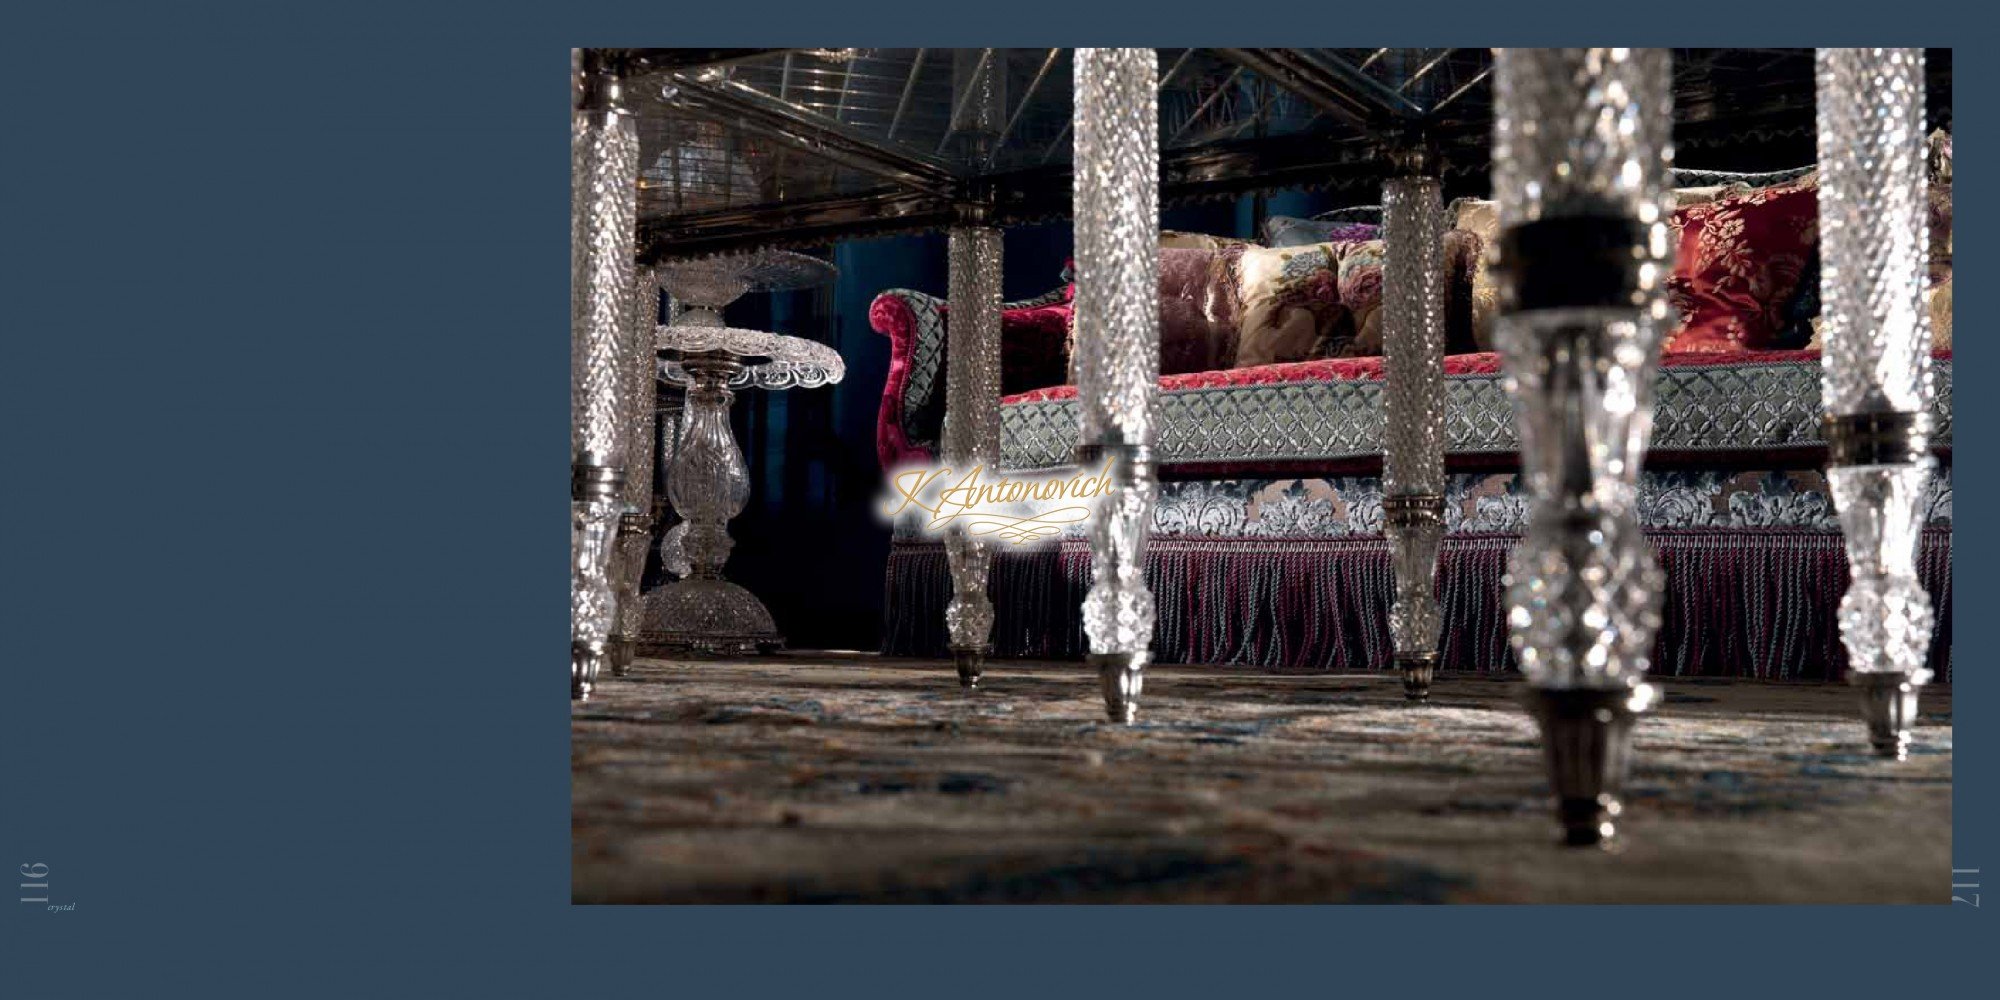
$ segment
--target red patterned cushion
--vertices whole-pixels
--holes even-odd
[[[1069,379],[1067,347],[1073,306],[1066,302],[1031,308],[1005,309],[1002,313],[1002,394],[1013,393],[1063,383]]]
[[[1069,380],[1067,348],[1073,305],[1065,301],[1044,306],[1002,309],[1002,394],[1019,393],[1063,383]],[[940,302],[937,312],[948,321],[949,306]],[[875,320],[877,328],[882,329],[884,321]],[[875,309],[885,308],[879,299]]]
[[[1671,301],[1680,312],[1681,324],[1664,347],[1669,352],[1717,352],[1766,350],[1775,347],[1786,322],[1785,311],[1817,242],[1817,185],[1810,180],[1795,185],[1754,189],[1741,194],[1674,210],[1671,223],[1679,236],[1677,265],[1666,286]]]

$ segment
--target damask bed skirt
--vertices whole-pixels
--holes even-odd
[[[1146,572],[1159,609],[1153,649],[1158,662],[1247,665],[1282,672],[1387,670],[1391,653],[1387,622],[1393,582],[1388,547],[1378,535],[1315,539],[1155,537],[1149,543]],[[1664,618],[1651,669],[1658,675],[1813,680],[1842,678],[1847,658],[1838,638],[1837,607],[1849,574],[1840,532],[1781,528],[1649,532],[1667,576]],[[1078,539],[1038,550],[997,554],[990,583],[996,611],[995,656],[1080,659],[1086,649],[1079,612],[1089,576],[1089,547]],[[1507,643],[1502,581],[1516,534],[1467,534],[1446,537],[1439,561],[1438,592],[1445,614],[1441,667],[1446,670],[1508,672],[1515,669]],[[889,655],[947,657],[944,611],[951,590],[942,544],[898,538],[888,562],[884,652]],[[1937,624],[1929,661],[1940,682],[1951,679],[1950,531],[1935,527],[1924,532],[1918,568],[1936,607]]]

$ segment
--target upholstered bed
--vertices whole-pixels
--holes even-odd
[[[1294,671],[1376,669],[1389,666],[1390,559],[1382,533],[1383,370],[1380,356],[1354,356],[1170,373],[1161,378],[1157,451],[1163,479],[1146,563],[1159,614],[1153,653],[1162,662],[1237,663]],[[1845,669],[1835,612],[1847,577],[1846,557],[1824,474],[1819,352],[1807,348],[1737,350],[1689,339],[1698,349],[1665,352],[1656,383],[1656,427],[1641,482],[1639,515],[1669,579],[1654,671],[1667,674],[1834,679]],[[1441,652],[1444,669],[1511,670],[1501,599],[1507,556],[1523,529],[1526,507],[1512,405],[1496,354],[1469,349],[1446,357],[1446,539],[1436,575],[1446,623]],[[1018,471],[1069,465],[1080,435],[1074,387],[1068,383],[1063,351],[1070,288],[1004,307],[1001,466]],[[898,289],[877,297],[870,321],[892,341],[892,362],[877,436],[884,469],[933,457],[942,421],[946,304],[925,293]],[[1085,650],[1078,608],[1089,580],[1088,545],[1078,533],[1042,550],[1001,552],[994,566],[995,652],[1001,656],[1079,657]],[[943,614],[952,589],[941,544],[899,527],[889,561],[885,652],[940,657],[947,651]],[[1920,569],[1939,616],[1929,665],[1945,680],[1951,669],[1950,524],[1953,366],[1949,346],[1933,353],[1936,468],[1927,495]],[[1799,319],[1797,343],[1810,336],[1803,308],[1767,309],[1770,326]],[[1816,254],[1791,281],[1806,298],[1817,284]]]

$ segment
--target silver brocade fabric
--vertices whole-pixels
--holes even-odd
[[[1382,384],[1379,380],[1318,380],[1266,384],[1178,389],[1159,394],[1157,456],[1162,463],[1349,460],[1384,452]],[[1822,448],[1819,362],[1805,360],[1770,363],[1670,367],[1656,374],[1654,450],[1718,454],[1809,451]],[[1446,375],[1443,431],[1448,456],[1509,455],[1520,449],[1511,402],[1500,374]],[[1021,470],[1059,467],[1073,462],[1078,423],[1074,399],[1012,402],[1002,408],[1002,467]],[[1952,440],[1952,362],[1935,363],[1934,444],[1949,445]]]

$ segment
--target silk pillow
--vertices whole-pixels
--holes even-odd
[[[1244,247],[1240,246],[1212,250],[1190,249],[1162,249],[1159,272],[1161,375],[1229,369],[1236,362],[1241,304],[1238,271]]]
[[[1264,230],[1268,246],[1279,248],[1311,246],[1322,243],[1340,243],[1379,238],[1381,228],[1375,224],[1304,219],[1286,216],[1273,216],[1265,221]]]
[[[1181,249],[1218,250],[1251,246],[1256,246],[1254,241],[1230,237],[1165,230],[1160,232],[1160,244],[1163,249]]]
[[[1790,317],[1786,314],[1817,243],[1817,183],[1808,179],[1799,184],[1757,189],[1674,210],[1670,220],[1678,238],[1678,257],[1666,291],[1680,315],[1680,325],[1664,347],[1671,352],[1731,352],[1775,349]]]
[[[1236,356],[1236,367],[1249,367],[1333,356],[1352,343],[1356,334],[1353,314],[1342,304],[1339,286],[1341,256],[1364,243],[1322,243],[1299,247],[1252,248],[1242,251],[1240,270],[1242,316]]]

